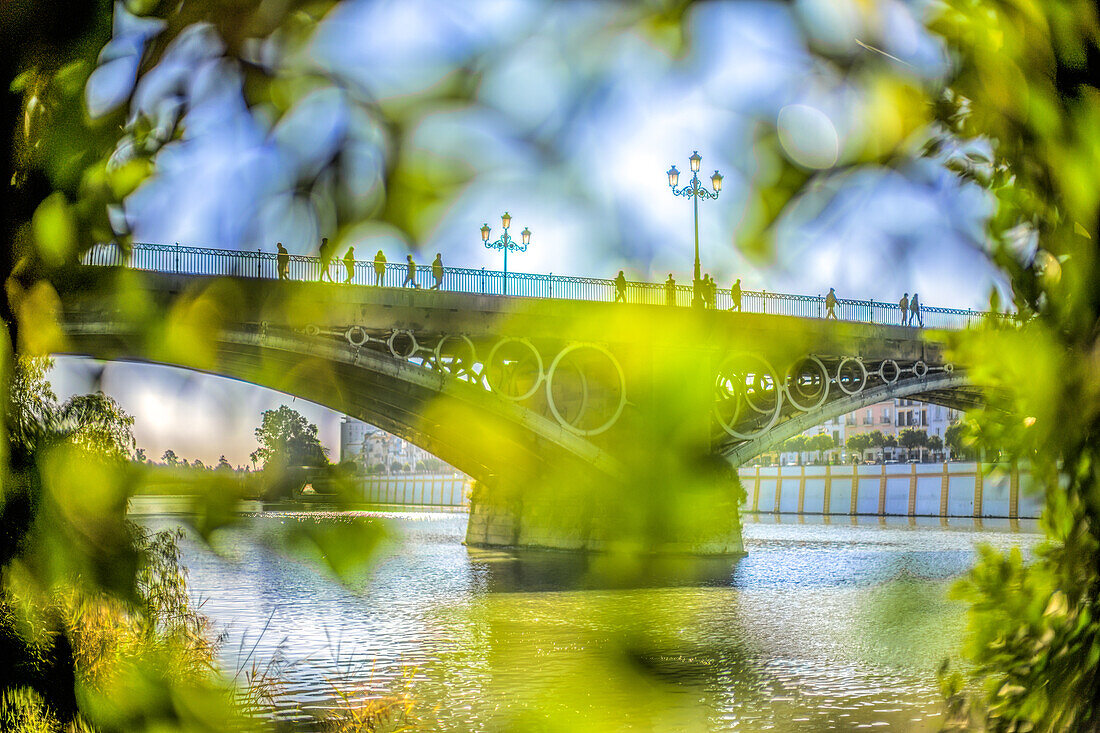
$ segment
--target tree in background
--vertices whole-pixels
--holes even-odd
[[[941,453],[944,449],[944,444],[943,439],[938,435],[934,434],[928,437],[928,448],[935,453]]]
[[[802,464],[802,452],[806,450],[809,440],[808,436],[799,434],[787,439],[782,443],[782,452],[791,452],[796,454],[796,460],[798,464]]]
[[[823,453],[837,447],[837,441],[831,434],[822,432],[812,437],[809,444],[810,449],[822,452]]]
[[[317,426],[308,422],[305,417],[290,407],[284,405],[276,409],[263,412],[261,425],[255,429],[255,435],[260,447],[249,455],[252,460],[262,463],[264,469],[275,468],[281,469],[292,466],[328,466],[327,451],[319,442]]]
[[[135,447],[133,432],[134,418],[124,411],[117,401],[101,392],[74,396],[58,408],[56,418],[61,428],[70,436],[70,440],[93,454],[117,460],[130,460]]]
[[[968,424],[962,421],[957,421],[948,426],[944,433],[944,442],[952,457],[958,459],[969,460],[973,459],[973,444]]]
[[[180,464],[180,460],[176,453],[171,449],[166,449],[162,455],[161,460],[162,463],[169,467],[175,467]]]
[[[848,450],[853,452],[851,461],[862,460],[863,452],[872,446],[870,433],[862,433],[854,435],[848,437],[845,442],[845,446]]]
[[[899,434],[897,439],[900,446],[906,449],[908,455],[910,451],[919,449],[928,446],[929,438],[925,430],[913,427],[902,429]]]

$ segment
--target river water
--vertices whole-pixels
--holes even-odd
[[[1029,549],[1041,539],[1033,526],[980,526],[959,519],[951,524],[867,521],[746,519],[746,558],[710,568],[706,578],[685,586],[659,580],[650,587],[621,588],[595,582],[568,555],[477,552],[463,546],[465,514],[370,514],[391,536],[368,575],[345,586],[277,550],[272,537],[292,522],[344,522],[347,515],[269,513],[247,516],[238,527],[222,532],[213,549],[187,538],[183,550],[192,593],[225,638],[221,660],[230,674],[256,666],[276,671],[281,679],[280,714],[310,730],[309,716],[337,701],[407,691],[426,730],[664,730],[809,731],[881,728],[893,731],[936,730],[939,706],[933,670],[959,647],[966,627],[962,606],[946,597],[951,584],[970,567],[978,544]],[[176,524],[174,517],[149,517],[143,523],[158,529]]]

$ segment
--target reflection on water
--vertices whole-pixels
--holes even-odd
[[[463,547],[465,515],[388,514],[395,538],[367,579],[346,589],[273,551],[268,539],[281,522],[332,520],[283,514],[256,515],[222,537],[216,554],[191,542],[184,549],[193,589],[207,614],[230,633],[223,660],[229,671],[280,655],[286,661],[286,713],[328,705],[335,686],[368,694],[409,677],[439,727],[458,730],[537,729],[774,730],[793,731],[848,730],[877,725],[900,731],[935,730],[938,704],[932,671],[959,643],[963,626],[962,608],[944,598],[949,582],[970,567],[976,543],[1030,547],[1040,539],[1032,526],[992,528],[954,521],[947,527],[873,519],[869,523],[745,520],[746,557],[689,569],[695,579],[687,585],[683,566],[655,568],[664,574],[647,587],[615,588],[605,568],[566,554],[477,552]],[[161,517],[146,522],[160,528],[176,520]]]

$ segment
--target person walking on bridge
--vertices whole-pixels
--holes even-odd
[[[830,288],[828,293],[825,299],[825,303],[827,311],[825,319],[831,318],[835,320],[839,320],[835,312],[835,308],[838,303],[834,288]]]
[[[434,283],[430,289],[441,290],[442,281],[444,273],[444,266],[441,257],[441,253],[437,253],[432,265],[432,274]]]
[[[277,271],[279,280],[288,280],[289,253],[280,241],[277,245]]]
[[[614,279],[615,293],[614,302],[625,302],[626,279],[623,270],[620,270],[618,274]]]
[[[741,279],[737,278],[730,290],[731,300],[731,306],[729,310],[737,310],[738,312],[742,312],[742,296]]]
[[[669,274],[668,278],[665,284],[666,305],[671,306],[676,306],[676,283],[671,272]]]
[[[379,249],[374,258],[375,286],[382,286],[386,268],[386,258],[382,250]]]
[[[909,323],[911,327],[915,322],[918,327],[923,328],[923,323],[920,305],[918,298],[918,294],[915,292],[912,297],[910,303],[910,311],[911,315]]]
[[[320,283],[327,276],[330,282],[333,282],[329,268],[334,255],[336,247],[335,243],[330,244],[328,238],[324,237],[321,241],[319,248],[320,273],[318,280]]]
[[[905,293],[899,302],[899,307],[901,314],[902,325],[904,326],[908,325],[909,319],[909,302],[908,293]]]
[[[343,258],[343,262],[346,270],[346,277],[344,281],[345,284],[350,283],[354,276],[355,258],[354,248],[350,245]]]
[[[401,287],[411,286],[412,287],[418,287],[415,282],[416,265],[411,254],[407,254],[407,273]]]

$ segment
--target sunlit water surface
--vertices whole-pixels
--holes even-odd
[[[745,521],[746,558],[712,571],[708,580],[687,587],[611,588],[584,580],[568,556],[515,557],[502,553],[480,553],[463,547],[465,514],[382,514],[394,539],[377,559],[369,576],[347,588],[271,548],[279,527],[291,522],[335,522],[341,517],[267,513],[250,516],[217,539],[217,552],[188,539],[183,550],[192,592],[226,638],[221,657],[230,673],[276,662],[284,683],[279,700],[284,717],[303,720],[347,694],[354,698],[408,688],[429,728],[464,730],[669,730],[808,731],[882,728],[899,731],[936,730],[939,706],[933,670],[962,642],[965,620],[961,606],[945,597],[949,587],[972,563],[977,545],[1032,547],[1039,539],[1033,527],[952,526],[837,522]],[[175,518],[145,518],[155,529],[173,526]]]

